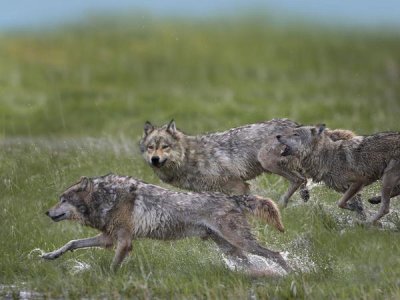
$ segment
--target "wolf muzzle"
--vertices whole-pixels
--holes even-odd
[[[161,160],[159,156],[152,156],[151,158],[151,162],[152,166],[154,166],[158,168],[162,167],[164,164],[166,160],[166,159],[162,161]]]
[[[50,217],[53,221],[57,222],[62,220],[66,218],[66,213],[64,213],[54,216],[50,214],[50,211],[48,211],[44,213],[46,214],[46,215]]]
[[[282,155],[280,156],[288,156],[292,154],[292,150],[290,146],[287,145],[281,140],[282,136],[280,135],[276,135],[277,140],[283,145],[285,146],[283,150],[282,150],[280,154]]]

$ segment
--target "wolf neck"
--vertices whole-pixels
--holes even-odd
[[[107,223],[108,217],[112,214],[112,209],[116,206],[119,201],[119,198],[116,193],[103,193],[98,191],[92,192],[91,199],[88,204],[89,208],[89,214],[87,218],[85,225],[99,230],[104,231]]]
[[[180,153],[180,157],[164,167],[160,170],[156,169],[155,170],[165,181],[170,182],[180,177],[184,177],[188,175],[188,173],[197,173],[199,175],[206,170],[208,172],[215,168],[218,161],[213,154],[218,150],[218,144],[214,142],[206,140],[200,136],[183,136],[180,141],[181,145]],[[213,144],[211,148],[209,144]]]
[[[340,141],[334,142],[325,136],[322,141],[313,145],[310,150],[301,157],[301,162],[302,166],[307,174],[316,182],[322,181],[326,181],[326,178],[329,177],[332,169],[332,163],[339,163],[339,160],[334,157],[338,155],[338,150],[341,146],[344,141]]]
[[[155,170],[160,179],[165,182],[180,188],[195,191],[218,191],[223,192],[225,191],[223,186],[233,178],[237,180],[246,180],[249,178],[253,178],[261,173],[262,169],[261,165],[256,163],[256,156],[251,153],[255,152],[251,149],[238,153],[240,147],[231,147],[229,137],[221,140],[219,136],[209,135],[203,136],[186,136],[180,140],[182,153],[179,160],[175,160],[169,164],[165,164],[164,167]],[[247,167],[251,162],[252,168]]]

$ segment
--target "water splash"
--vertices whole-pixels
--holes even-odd
[[[35,248],[28,253],[28,258],[30,259],[40,257],[42,257],[46,252],[39,248]],[[38,255],[34,255],[37,253],[38,253]]]
[[[227,256],[223,254],[222,257],[223,261],[230,270],[238,272],[243,272],[250,275],[255,276],[282,276],[286,274],[286,273],[280,266],[273,262],[262,257],[256,255],[248,254],[246,255],[247,261],[244,259],[235,257]]]
[[[65,264],[70,273],[73,275],[83,272],[90,269],[91,267],[91,265],[82,261],[80,261],[76,259],[70,259],[66,261]]]
[[[250,254],[246,254],[247,261],[240,258],[223,255],[222,254],[222,258],[228,268],[233,271],[243,272],[251,275],[262,276],[282,276],[287,275],[287,272],[280,266],[276,263],[263,257],[256,255]],[[303,273],[312,272],[316,270],[316,265],[306,250],[301,256],[286,251],[281,253],[282,256],[287,262],[295,271],[299,271]]]

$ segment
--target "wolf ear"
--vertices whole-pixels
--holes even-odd
[[[316,135],[316,131],[317,131],[315,127],[313,127],[310,129],[311,133],[312,136]]]
[[[87,190],[91,190],[92,188],[92,184],[91,180],[87,177],[86,176],[82,176],[80,182],[80,188],[85,191]]]
[[[148,121],[146,121],[144,125],[144,133],[146,136],[150,134],[154,129],[154,126]]]
[[[168,132],[173,135],[176,133],[176,127],[174,119],[172,119],[167,126],[167,130],[166,128],[167,132]]]
[[[318,131],[318,135],[319,135],[325,130],[326,126],[325,124],[319,124],[316,126]]]
[[[320,125],[316,125],[316,127],[312,127],[311,130],[311,134],[313,135],[317,135],[315,134],[320,135],[325,129],[326,125],[324,124],[318,124]]]

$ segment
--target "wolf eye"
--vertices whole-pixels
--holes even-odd
[[[65,203],[66,201],[66,200],[63,196],[60,200],[60,203]]]
[[[297,136],[296,137],[300,135],[298,133],[294,133],[293,136]]]
[[[87,212],[87,207],[84,205],[79,205],[78,208],[79,211],[84,214],[85,213]]]
[[[147,150],[153,150],[154,148],[154,146],[153,145],[149,145],[147,148],[149,149]]]
[[[164,144],[163,146],[162,144],[162,149],[166,149],[169,148],[169,145]]]

